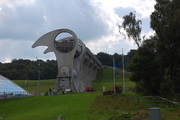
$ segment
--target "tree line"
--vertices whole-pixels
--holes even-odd
[[[55,79],[57,76],[58,69],[57,62],[56,60],[48,60],[44,61],[39,59],[35,61],[26,59],[13,59],[11,63],[0,63],[0,74],[12,80],[35,80],[39,79],[39,73],[40,75],[40,79]],[[122,55],[115,53],[114,55],[110,55],[110,54],[103,52],[101,52],[96,55],[95,56],[99,59],[103,66],[104,65],[109,66],[113,66],[113,57],[115,60],[116,64],[118,68],[122,68]],[[128,54],[124,56],[127,62],[128,64],[134,55],[136,50],[131,50]]]
[[[57,74],[57,64],[55,60],[45,60],[47,61],[39,60],[39,59],[35,61],[19,59],[13,59],[11,63],[0,63],[0,74],[12,80],[35,80],[39,79],[39,72],[40,74],[40,79],[52,79],[56,78]]]
[[[136,20],[136,15],[132,11],[130,14],[123,17],[123,23],[119,27],[121,35],[126,35],[136,43],[138,47],[137,51],[130,64],[129,69],[132,73],[131,80],[135,82],[137,86],[137,90],[144,95],[160,95],[168,98],[173,97],[180,100],[180,8],[180,0],[156,0],[156,5],[154,6],[155,10],[150,16],[151,20],[150,24],[152,29],[155,31],[155,34],[149,38],[144,38],[146,37],[141,38],[141,24],[142,24],[140,20]],[[122,34],[120,29],[124,29],[126,32],[126,34]]]

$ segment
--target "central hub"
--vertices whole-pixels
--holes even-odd
[[[54,42],[55,47],[59,52],[63,53],[67,53],[71,51],[74,47],[75,46],[75,42],[74,38],[70,37],[66,37],[68,38],[65,38],[58,40]]]

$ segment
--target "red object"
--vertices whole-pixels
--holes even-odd
[[[90,87],[86,87],[86,91],[90,91]]]

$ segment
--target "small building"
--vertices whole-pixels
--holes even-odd
[[[0,76],[0,99],[5,99],[17,97],[23,97],[28,95],[28,92],[12,81],[5,77],[1,75]]]

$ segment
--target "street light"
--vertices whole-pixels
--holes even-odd
[[[40,63],[38,63],[38,96],[40,96]]]
[[[38,96],[40,96],[40,62],[38,65],[39,70],[38,71]]]

